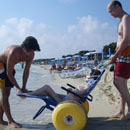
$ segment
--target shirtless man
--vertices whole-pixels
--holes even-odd
[[[14,86],[16,87],[16,91],[19,91],[26,92],[26,84],[28,79],[30,67],[35,54],[34,51],[40,51],[40,48],[37,41],[34,37],[30,36],[26,38],[21,45],[12,45],[7,48],[1,52],[0,53],[0,62],[3,67],[4,72],[2,73],[0,73],[0,79],[4,80],[5,82],[1,88],[2,97],[0,101],[0,124],[7,125],[12,128],[16,128],[21,127],[21,125],[15,122],[12,117],[11,115],[9,101],[10,92],[12,87]],[[14,68],[15,64],[20,63],[20,62],[24,62],[25,64],[23,76],[23,81],[22,88],[20,88],[20,87],[16,80],[14,76],[15,72]],[[7,122],[3,120],[3,116],[4,112],[6,114],[8,121],[9,122]]]
[[[130,75],[130,15],[124,11],[120,2],[115,0],[116,1],[111,1],[108,5],[108,11],[113,17],[121,19],[120,20],[118,28],[118,39],[117,44],[116,51],[113,57],[110,58],[110,63],[117,63],[116,66],[114,74],[114,84],[119,92],[120,94],[121,99],[120,100],[120,111],[115,115],[112,117],[119,117],[122,119],[130,119],[130,96],[127,85],[127,80],[129,79]],[[125,103],[127,103],[128,107],[128,112],[126,116],[125,114]]]

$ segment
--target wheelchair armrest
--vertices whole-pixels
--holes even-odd
[[[68,83],[67,84],[68,86],[74,89],[75,89],[75,87]]]
[[[93,97],[90,93],[86,98],[86,96],[82,96],[64,87],[61,87],[61,88],[70,93],[80,98],[80,100],[84,102],[86,99],[92,102],[93,101]]]

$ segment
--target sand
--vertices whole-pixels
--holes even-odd
[[[112,119],[107,118],[119,111],[119,106],[120,100],[118,91],[115,88],[113,84],[113,72],[107,71],[106,71],[99,82],[96,86],[91,93],[91,94],[93,97],[93,101],[91,102],[89,102],[90,108],[88,115],[88,118],[86,126],[84,130],[126,130],[130,130],[130,123],[128,120]],[[52,75],[52,79],[54,84],[61,86],[66,86],[67,83],[69,83],[75,86],[79,85],[80,84],[85,81],[85,77],[77,78],[70,78],[62,79],[58,74],[53,72],[51,75]],[[17,129],[16,130],[30,130],[28,129],[35,130],[56,130],[53,125],[51,120],[46,124],[22,124],[23,128]],[[43,69],[49,72],[49,70],[50,66],[46,66],[48,65],[44,66],[39,66]],[[11,130],[7,127],[4,127],[0,125],[0,130]],[[62,93],[67,93],[65,91],[59,88],[59,91]],[[130,80],[128,80],[128,85],[130,88]],[[127,113],[127,109],[126,107],[126,111]],[[12,129],[14,130],[16,129]]]
[[[113,84],[113,72],[111,72],[108,70],[106,70],[106,71],[99,82],[96,86],[91,93],[91,94],[93,97],[93,101],[91,102],[89,102],[90,108],[90,110],[88,114],[88,119],[87,124],[84,130],[98,130],[96,129],[103,130],[130,130],[130,124],[129,120],[124,120],[108,118],[109,117],[113,115],[119,111],[119,107],[120,99],[118,91],[116,89]],[[76,86],[82,83],[85,79],[85,77],[77,78],[78,79],[72,78],[74,79],[70,78],[63,79],[56,73],[51,74],[54,76],[54,83],[56,84],[60,84],[64,86],[68,83],[72,84],[72,85]],[[128,80],[128,85],[130,88],[130,80]],[[126,108],[126,113],[127,111],[127,106]]]

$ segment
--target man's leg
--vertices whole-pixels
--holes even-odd
[[[122,96],[121,95],[120,104],[120,109],[121,117],[120,117],[122,120],[125,119],[125,108],[126,102]]]
[[[8,126],[12,128],[17,128],[21,127],[19,124],[14,121],[11,115],[9,102],[9,98],[11,89],[12,88],[6,87],[1,90],[2,94],[2,98],[1,101],[2,107],[8,119]]]
[[[125,119],[125,106],[126,102],[125,101],[122,97],[121,95],[120,100],[120,108],[119,112],[109,118],[120,118],[121,120]]]
[[[2,105],[2,99],[1,97],[0,104],[0,124],[4,125],[8,125],[8,122],[4,121],[3,118],[4,111]]]
[[[127,87],[127,79],[125,79],[121,77],[114,77],[114,84],[120,93],[121,97],[121,102],[120,111],[122,108],[122,112],[125,111],[125,101],[127,103],[128,107],[128,112],[130,112],[130,96],[129,91]]]

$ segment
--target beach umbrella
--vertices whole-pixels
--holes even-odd
[[[80,59],[81,59],[79,54],[78,57],[78,64],[80,64]]]
[[[109,57],[111,57],[111,48],[109,48]]]

